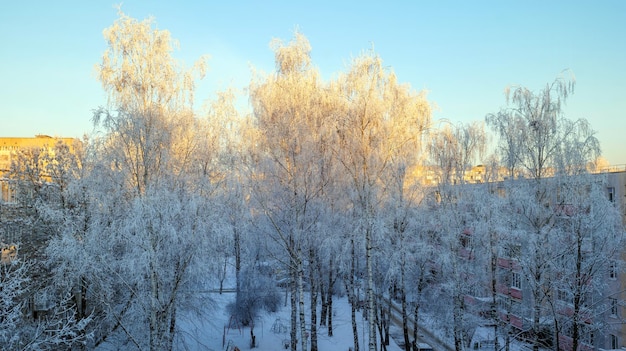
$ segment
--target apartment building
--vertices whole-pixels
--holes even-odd
[[[53,155],[57,143],[62,143],[68,146],[70,152],[74,152],[75,146],[79,141],[73,138],[57,138],[44,135],[38,135],[30,138],[8,137],[0,137],[0,244],[2,251],[2,261],[4,262],[9,260],[16,255],[18,248],[16,244],[24,241],[23,233],[30,231],[25,224],[24,219],[27,215],[24,211],[24,209],[17,205],[19,187],[17,185],[17,181],[10,176],[11,167],[14,162],[18,161],[18,157],[21,152],[28,151],[33,155],[45,153],[49,155]],[[43,172],[37,176],[46,181],[51,181],[50,176]],[[44,160],[40,160],[40,169],[45,170]]]
[[[583,307],[590,310],[579,333],[579,351],[624,349],[626,344],[626,246],[621,251],[621,257],[612,262],[608,271],[592,278],[601,280],[598,285],[604,290],[596,296],[587,297]],[[512,331],[511,333],[521,339],[530,338],[533,311],[531,307],[532,295],[531,289],[523,277],[524,273],[521,265],[522,245],[513,243],[503,248],[497,260],[498,278],[496,285],[498,296],[498,317],[504,327]],[[606,177],[606,196],[619,209],[622,219],[622,226],[626,229],[626,166],[606,169],[595,175]],[[545,338],[555,348],[557,344],[560,350],[572,351],[572,341],[571,328],[566,325],[555,326],[553,321],[546,318],[543,322],[545,326]],[[573,295],[566,290],[555,288],[549,294],[549,306],[566,320],[573,315]],[[559,328],[558,340],[554,340],[554,328]],[[567,207],[554,210],[568,211]],[[593,254],[591,248],[588,254]]]
[[[621,252],[621,259],[616,262],[610,268],[606,280],[606,287],[610,294],[607,310],[605,314],[605,322],[607,326],[604,341],[600,347],[604,349],[619,349],[626,348],[626,245]],[[626,165],[619,167],[611,167],[606,169],[607,175],[607,195],[610,201],[614,203],[619,209],[622,216],[622,225],[626,233]]]
[[[72,153],[76,143],[81,142],[77,139],[73,138],[64,138],[52,137],[45,135],[37,135],[34,137],[0,137],[0,203],[14,203],[16,200],[16,188],[9,178],[9,173],[12,163],[17,160],[17,155],[20,150],[35,149],[39,151],[44,151],[48,153],[53,153],[56,144],[60,142],[68,146]],[[46,174],[39,175],[45,178]]]

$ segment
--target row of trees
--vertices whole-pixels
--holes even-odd
[[[296,32],[291,42],[272,41],[276,70],[254,76],[248,90],[252,113],[244,116],[236,107],[237,95],[232,91],[221,92],[203,115],[193,111],[194,78],[204,76],[204,57],[189,72],[172,57],[173,43],[167,31],[154,29],[152,20],[138,21],[121,13],[119,19],[103,33],[109,45],[98,68],[99,78],[109,97],[109,105],[94,112],[95,133],[72,153],[54,152],[44,164],[25,156],[13,165],[12,177],[25,186],[41,188],[27,205],[37,223],[44,223],[46,237],[39,245],[45,248],[46,285],[60,296],[71,294],[72,322],[80,337],[71,340],[90,348],[105,346],[169,351],[186,342],[179,321],[201,311],[205,289],[223,284],[228,265],[234,264],[236,296],[231,312],[251,327],[251,345],[255,347],[254,322],[260,309],[278,309],[277,280],[286,281],[290,300],[290,348],[316,351],[318,326],[332,336],[333,296],[344,293],[350,301],[355,351],[360,350],[356,311],[363,309],[368,322],[366,349],[373,351],[388,344],[391,300],[400,302],[405,343],[408,348],[418,335],[418,322],[411,328],[410,317],[419,322],[422,311],[436,313],[459,351],[466,347],[469,329],[482,321],[467,305],[467,295],[490,298],[489,312],[481,316],[496,322],[509,310],[500,302],[498,257],[512,245],[523,247],[517,259],[533,298],[529,302],[535,349],[543,347],[540,330],[544,317],[552,317],[557,334],[565,324],[573,328],[574,346],[581,340],[581,327],[589,320],[587,300],[605,301],[605,290],[597,283],[616,256],[621,233],[618,213],[604,195],[601,177],[586,175],[587,164],[599,154],[599,145],[586,121],[571,122],[561,115],[561,104],[572,90],[570,79],[561,78],[537,94],[521,87],[513,90],[508,108],[486,117],[501,141],[498,155],[486,156],[487,137],[482,124],[434,126],[427,96],[402,83],[372,50],[354,59],[345,72],[329,82],[323,82],[310,57],[311,46],[303,35]],[[553,307],[555,289],[567,290],[574,298],[574,314],[564,317]],[[491,160],[485,168],[487,184],[466,184],[468,168],[480,160]],[[58,168],[48,183],[31,170],[33,165]],[[496,182],[503,166],[510,171],[509,181]],[[563,241],[574,251],[553,251]],[[426,185],[425,176],[435,176],[437,186]],[[23,293],[21,283],[15,285],[16,295]],[[22,275],[17,267],[11,277]]]

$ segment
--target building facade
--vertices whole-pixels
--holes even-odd
[[[608,267],[592,277],[595,281],[587,283],[600,287],[579,301],[578,316],[584,318],[578,332],[578,351],[626,349],[626,246],[618,248],[620,253]],[[522,259],[525,248],[519,243],[510,243],[501,249],[497,261],[498,276],[496,287],[498,298],[498,318],[503,328],[522,340],[532,338],[533,315],[538,312],[533,309],[533,294],[529,282],[525,279]],[[574,313],[574,297],[571,290],[561,288],[558,283],[549,287],[546,300],[542,304],[542,308],[551,309],[555,317],[542,319],[542,328],[545,332],[546,343],[553,349],[557,347],[561,350],[572,351],[573,347],[572,327],[567,322]],[[622,236],[626,233],[626,167],[620,168],[614,167],[594,175],[605,179],[604,187],[608,200],[614,204],[621,214]],[[554,206],[554,210],[567,214],[572,208],[560,205]],[[592,244],[588,247],[582,255],[594,255]],[[559,276],[552,276],[550,280],[568,281]],[[563,248],[554,247],[555,254]],[[559,319],[563,324],[558,324]]]
[[[55,148],[59,142],[64,144],[69,147],[70,152],[74,152],[75,147],[80,141],[74,138],[62,138],[52,137],[45,135],[37,135],[34,137],[23,138],[19,137],[0,137],[0,203],[13,203],[17,200],[16,193],[17,190],[9,176],[12,164],[17,161],[17,158],[20,152],[26,150],[35,150],[49,154],[53,154]],[[39,174],[45,178],[47,174]]]
[[[12,167],[20,162],[20,157],[29,157],[33,155],[47,155],[48,157],[42,157],[35,161],[37,167],[30,167],[38,170],[39,174],[34,175],[44,183],[52,181],[50,174],[46,174],[46,163],[54,153],[60,143],[67,147],[69,152],[73,153],[80,140],[72,138],[56,138],[44,135],[38,135],[30,138],[8,137],[0,138],[0,245],[2,249],[2,260],[6,261],[15,256],[18,248],[16,244],[25,242],[24,233],[31,232],[24,219],[28,216],[27,210],[18,204],[19,180],[11,174]]]

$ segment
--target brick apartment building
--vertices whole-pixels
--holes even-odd
[[[620,257],[609,268],[605,277],[600,277],[603,301],[595,301],[593,316],[587,321],[589,328],[581,332],[578,351],[626,349],[626,246],[620,250]],[[533,312],[531,306],[532,294],[524,278],[524,274],[520,260],[523,245],[512,244],[500,251],[497,260],[497,277],[496,288],[498,296],[498,317],[502,326],[521,339],[529,337]],[[607,198],[618,208],[621,215],[623,229],[626,234],[626,165],[619,167],[611,167],[598,172],[597,176],[606,176],[605,190]],[[570,317],[572,312],[572,295],[557,289],[550,294],[557,313],[564,317]],[[561,350],[570,351],[572,347],[572,338],[567,328],[562,326],[558,338],[558,345]],[[479,313],[488,313],[488,308],[485,304],[485,299],[478,296],[467,296],[466,301],[475,307]],[[473,241],[471,231],[464,231],[460,236],[462,241]],[[553,333],[551,321],[545,320],[547,334]],[[556,345],[557,340],[552,340],[553,346]]]

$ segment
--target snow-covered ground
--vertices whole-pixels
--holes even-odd
[[[229,323],[230,317],[226,310],[226,305],[235,298],[233,293],[211,293],[211,297],[215,302],[215,306],[201,315],[186,315],[179,319],[179,327],[185,332],[184,344],[178,345],[180,349],[189,350],[233,350],[235,346],[241,350],[250,350],[250,330],[247,326],[239,328],[233,323]],[[274,313],[262,312],[254,328],[257,344],[256,351],[272,351],[285,350],[284,343],[289,341],[289,329],[290,307],[283,304],[278,312]],[[333,336],[329,337],[326,327],[318,327],[318,347],[320,351],[347,351],[353,347],[353,337],[350,316],[350,307],[345,297],[333,300]],[[367,322],[358,311],[357,314],[360,348],[367,349],[367,334],[363,332],[367,327]],[[392,341],[388,348],[389,351],[400,351],[401,349]],[[309,324],[307,319],[307,329]]]

